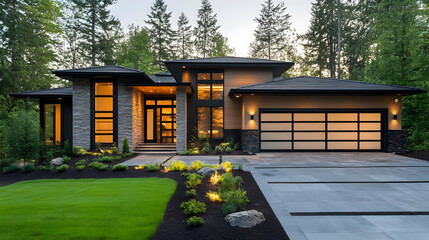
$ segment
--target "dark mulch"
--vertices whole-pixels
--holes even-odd
[[[25,180],[42,179],[70,179],[93,178],[126,178],[149,177],[171,178],[178,183],[176,191],[173,195],[168,204],[163,221],[158,228],[152,239],[202,239],[206,240],[211,239],[289,239],[255,181],[251,173],[242,171],[234,171],[234,176],[241,176],[243,179],[243,188],[247,191],[247,195],[250,201],[246,206],[245,210],[255,209],[263,213],[266,220],[260,224],[250,229],[243,229],[236,227],[231,227],[224,219],[225,215],[221,209],[221,203],[212,203],[205,197],[205,193],[209,190],[214,190],[206,177],[198,188],[196,200],[205,202],[207,206],[207,212],[200,216],[206,221],[204,225],[192,228],[187,225],[186,221],[188,217],[184,213],[180,206],[182,202],[190,200],[184,193],[188,190],[184,183],[184,177],[180,176],[180,172],[171,172],[167,173],[157,172],[148,172],[144,170],[136,170],[132,167],[127,171],[113,171],[110,169],[106,171],[101,171],[87,167],[81,171],[76,170],[74,163],[80,159],[84,158],[88,159],[93,157],[82,157],[73,158],[69,163],[70,167],[66,172],[59,173],[54,170],[50,172],[37,170],[29,173],[18,172],[6,174],[0,172],[0,186],[6,185]],[[130,158],[126,158],[108,165],[113,165],[126,160]]]
[[[404,153],[399,155],[402,155],[408,157],[415,158],[423,160],[429,161],[429,151],[411,151],[409,152]]]

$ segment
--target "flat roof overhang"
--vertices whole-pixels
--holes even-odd
[[[344,90],[293,90],[271,89],[231,89],[228,94],[231,97],[235,97],[238,95],[245,95],[245,94],[249,95],[253,94],[264,95],[274,95],[272,94],[279,95],[393,95],[397,94],[404,95],[409,95],[422,93],[427,92],[421,89],[399,90],[352,90],[354,89]]]
[[[15,98],[31,98],[38,99],[45,98],[43,99],[50,98],[72,98],[73,92],[72,87],[64,87],[62,88],[47,89],[24,92],[13,93],[9,94],[11,96]]]
[[[191,94],[193,91],[189,83],[184,84],[166,83],[162,84],[158,83],[159,84],[143,84],[145,85],[139,84],[126,84],[125,86],[135,89],[149,95],[175,95],[176,93],[176,89],[179,88],[185,88],[187,93],[187,94]]]

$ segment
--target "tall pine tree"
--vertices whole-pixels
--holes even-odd
[[[286,8],[283,1],[276,5],[275,5],[272,0],[267,0],[262,4],[262,8],[258,18],[253,19],[257,22],[257,27],[254,32],[255,39],[250,46],[250,56],[257,58],[263,58],[281,60],[287,60],[291,61],[295,58],[296,52],[295,46],[293,44],[294,32],[291,27],[290,16],[286,11]]]
[[[234,55],[235,54],[235,50],[228,45],[228,38],[223,36],[224,35],[218,34],[220,35],[216,36],[216,40],[215,45],[210,55],[212,57],[218,57]]]
[[[151,38],[153,51],[155,52],[155,61],[159,66],[160,69],[166,69],[162,61],[173,59],[174,57],[173,43],[175,34],[171,26],[171,18],[172,12],[167,12],[167,6],[163,0],[155,0],[155,2],[151,8],[151,12],[147,15],[149,19],[145,21],[149,26],[149,33]]]
[[[112,16],[108,7],[116,2],[115,0],[70,0],[76,5],[76,9],[80,9],[78,14],[79,20],[78,31],[81,36],[80,44],[83,51],[83,56],[85,60],[90,62],[91,66],[96,66],[100,64],[114,64],[113,53],[114,52],[120,37],[120,24],[119,20]]]
[[[198,12],[197,26],[194,30],[195,40],[195,48],[197,53],[202,57],[207,57],[212,53],[214,48],[216,44],[216,38],[218,35],[218,29],[221,27],[217,25],[217,14],[214,14],[211,3],[207,0],[202,0],[202,4]]]
[[[192,26],[188,24],[190,23],[188,19],[182,11],[181,16],[180,14],[177,24],[178,28],[176,32],[176,49],[178,58],[183,59],[187,59],[191,57],[193,53],[192,31]]]

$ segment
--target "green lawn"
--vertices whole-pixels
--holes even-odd
[[[115,179],[97,179],[37,180],[21,182],[0,188],[0,240],[15,239],[121,239],[147,239],[155,233],[157,226],[161,223],[167,203],[174,192],[177,184],[174,180],[166,178],[120,178]]]

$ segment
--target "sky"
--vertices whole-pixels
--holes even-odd
[[[237,56],[244,57],[248,56],[249,45],[254,39],[253,33],[256,26],[254,18],[258,16],[262,8],[261,4],[266,0],[210,0],[214,11],[217,15],[218,25],[220,25],[220,33],[227,37],[230,47],[234,48]],[[145,25],[144,21],[148,19],[147,15],[155,0],[118,0],[117,3],[110,7],[111,13],[121,21],[122,27],[126,30],[129,25],[133,24],[141,26]],[[309,26],[310,22],[311,4],[315,0],[284,0],[287,10],[286,10],[291,16],[292,29],[293,27],[299,35],[305,33]],[[173,29],[177,29],[177,20],[182,11],[189,19],[191,25],[196,27],[196,22],[198,11],[201,5],[201,0],[164,0],[167,5],[167,10],[172,12],[172,25]],[[274,0],[275,5],[282,0]]]

